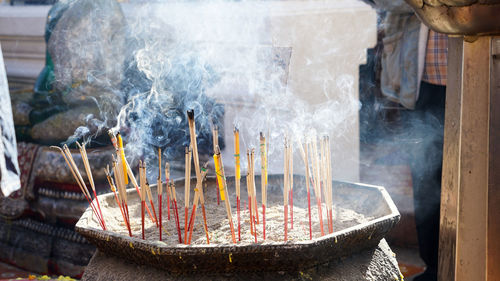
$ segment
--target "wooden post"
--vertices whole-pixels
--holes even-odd
[[[490,157],[489,162],[489,178],[487,210],[488,214],[487,221],[487,280],[497,280],[500,276],[500,37],[494,37],[492,40],[491,72],[490,101],[490,126],[489,153]]]
[[[500,78],[499,62],[493,63],[492,46],[493,38],[485,36],[472,38],[449,38],[448,81],[446,103],[443,172],[440,231],[439,268],[439,281],[456,280],[461,281],[472,280],[494,280],[499,276],[500,252],[500,154],[500,90],[498,86]]]

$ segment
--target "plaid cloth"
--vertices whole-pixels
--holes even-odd
[[[423,75],[422,80],[429,83],[437,85],[441,85],[446,86],[447,78],[447,59],[448,39],[448,35],[439,33],[429,30],[429,33],[427,43],[424,72]]]

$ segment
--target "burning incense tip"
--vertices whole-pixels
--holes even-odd
[[[194,109],[189,110],[187,111],[187,115],[190,120],[193,120],[194,118]]]

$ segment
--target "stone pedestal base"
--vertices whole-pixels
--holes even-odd
[[[250,272],[234,274],[219,274],[215,273],[211,274],[195,275],[173,275],[161,270],[147,266],[141,266],[131,263],[119,258],[108,255],[99,251],[95,253],[86,269],[82,280],[181,280],[247,280],[313,280],[360,281],[364,280],[368,281],[383,280],[403,280],[402,276],[399,270],[395,256],[384,239],[382,239],[376,248],[365,251],[347,258],[318,267],[312,268],[306,271],[298,272],[265,272],[264,269],[260,272]]]

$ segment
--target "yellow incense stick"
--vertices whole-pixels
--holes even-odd
[[[225,199],[225,195],[223,182],[223,178],[222,169],[220,165],[220,153],[218,154],[214,154],[213,156],[215,167],[216,174],[219,187],[220,195],[221,200],[224,201]]]
[[[126,160],[123,145],[123,141],[120,133],[117,133],[118,143],[120,154],[121,159],[123,167],[124,184],[127,185],[128,183],[127,171],[125,161],[126,163]]]
[[[240,151],[239,134],[239,130],[236,128],[234,128],[234,143],[235,151],[234,155],[235,159],[235,172],[236,188],[236,192],[239,199],[240,196],[240,181],[241,177],[240,164]]]

